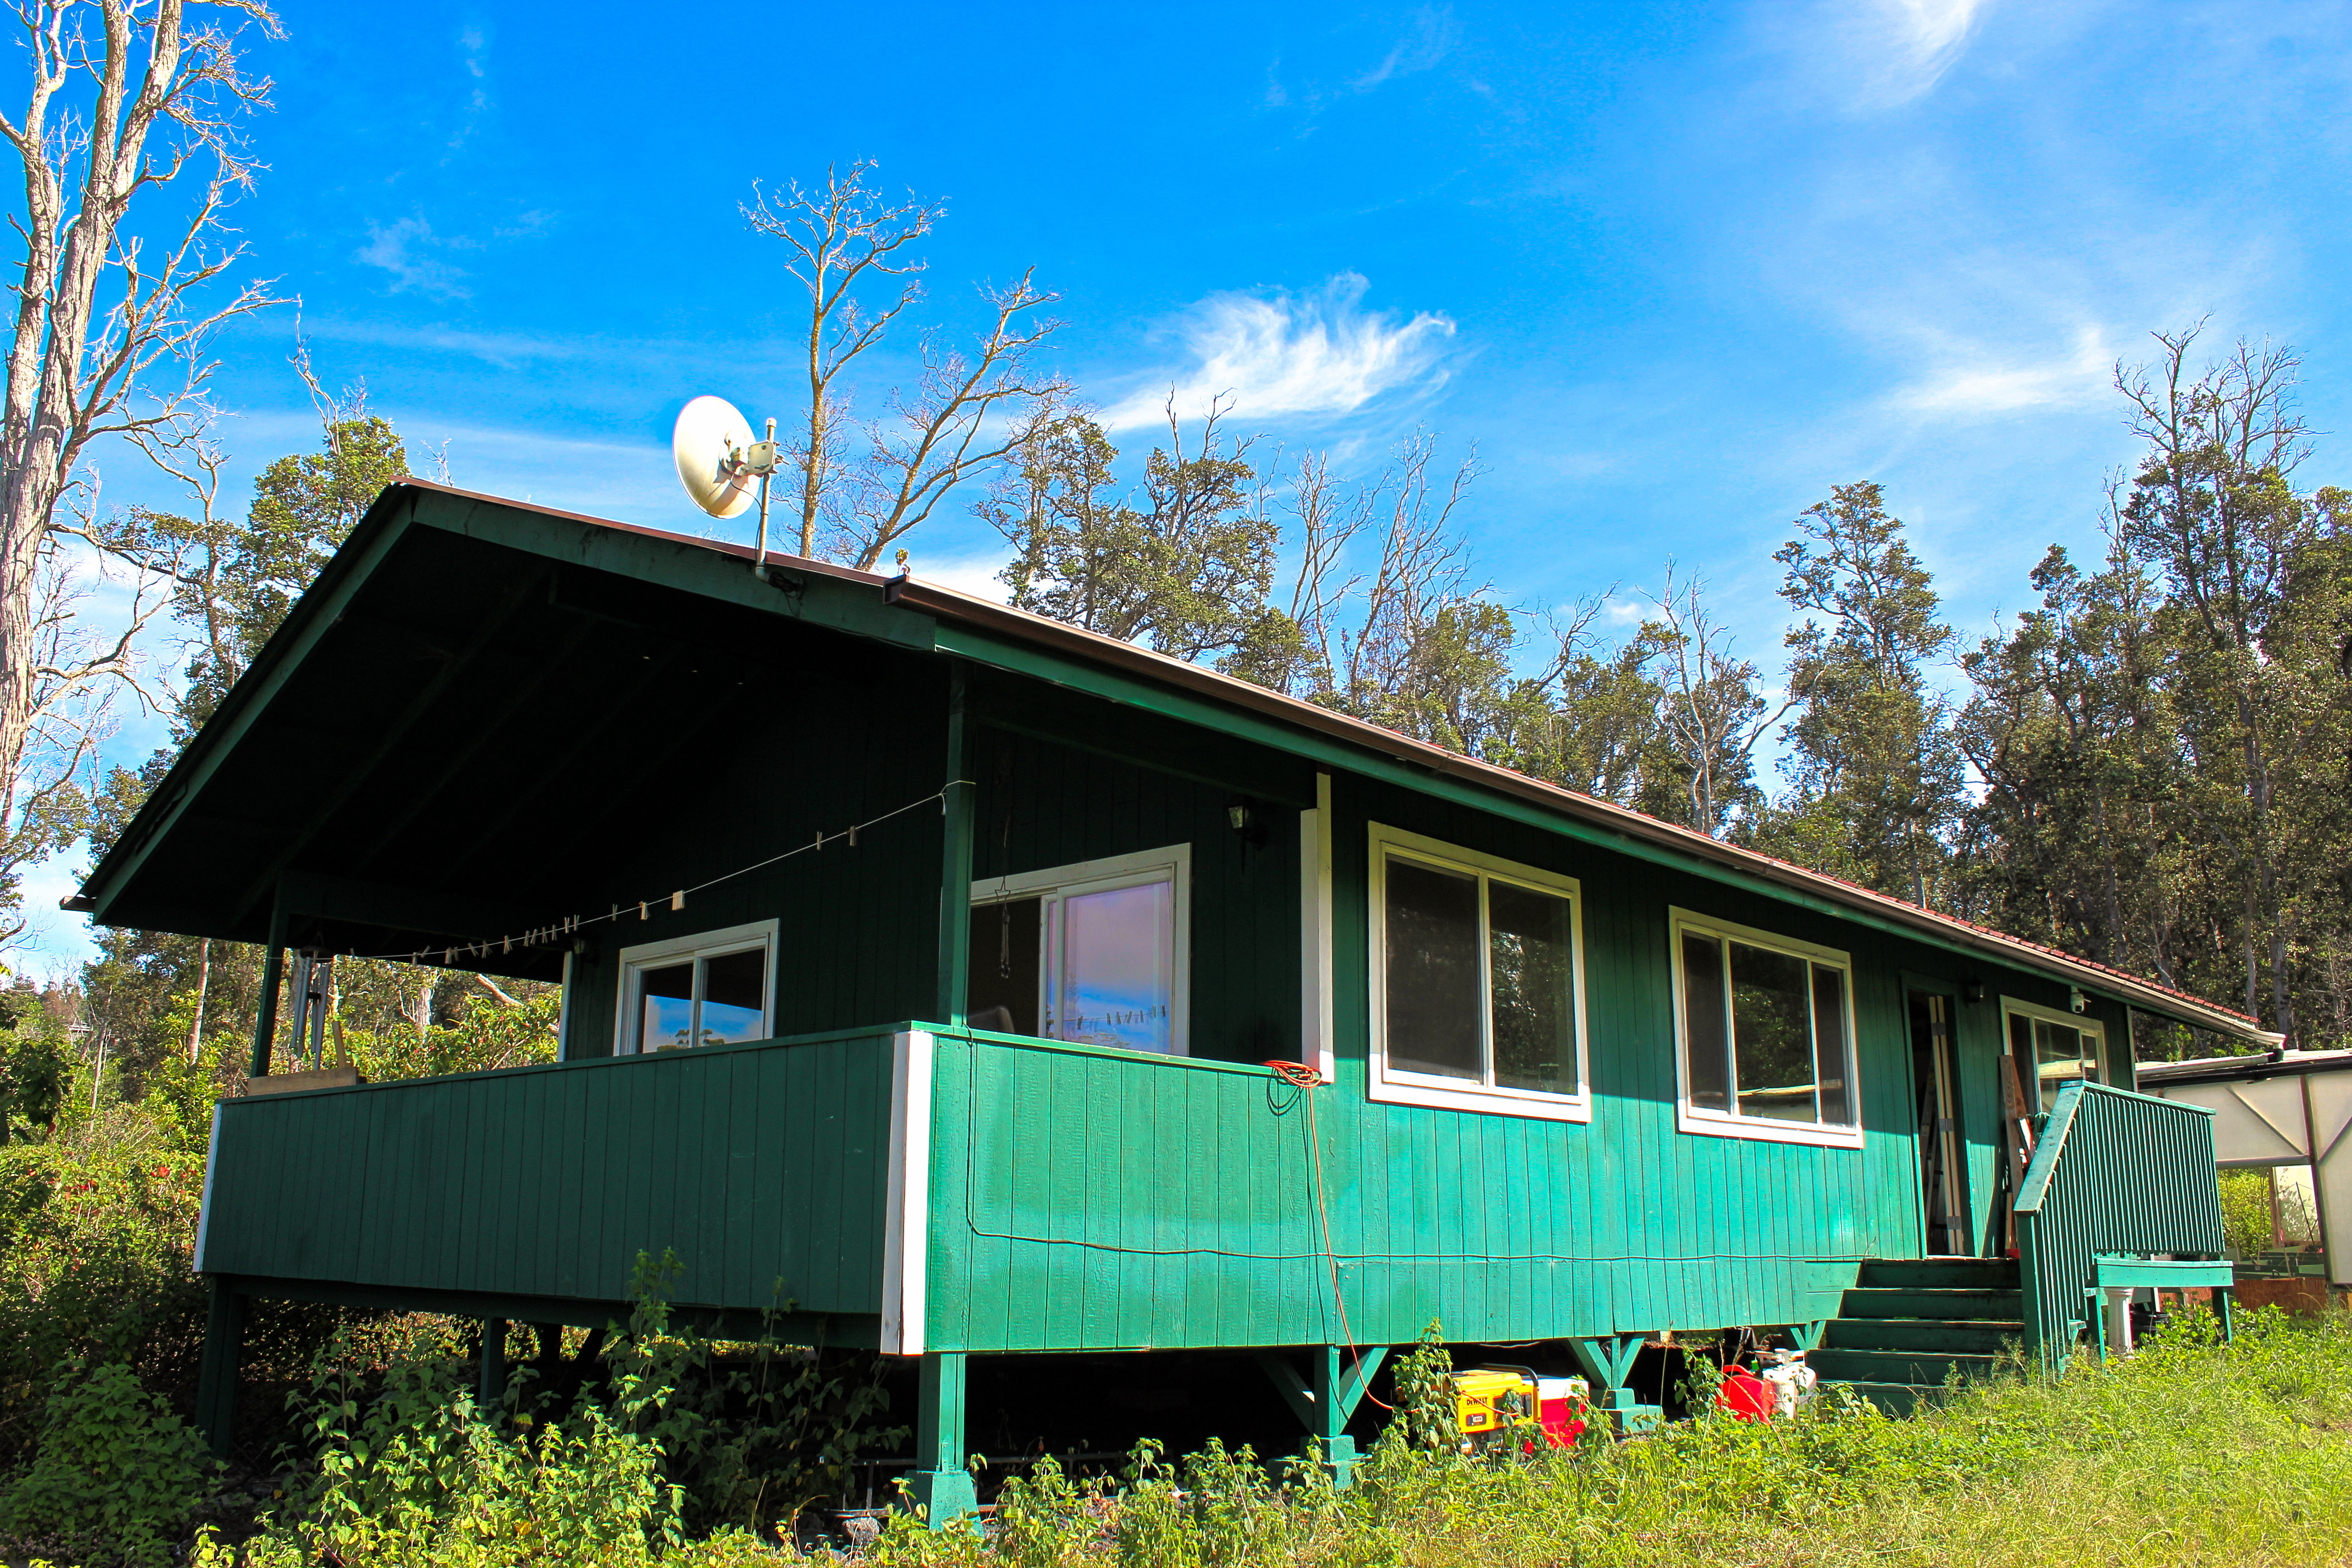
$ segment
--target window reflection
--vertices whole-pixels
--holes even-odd
[[[732,1043],[758,1039],[765,1035],[764,1017],[766,953],[764,948],[753,948],[703,960],[703,991],[698,1041],[703,1044]]]
[[[694,963],[690,961],[641,971],[642,1017],[639,1048],[651,1051],[683,1047],[691,1041]]]
[[[622,1018],[630,1027],[617,1047],[625,1051],[663,1051],[695,1046],[748,1042],[768,1035],[768,942],[744,947],[740,931],[712,933],[712,950],[629,962],[623,976]]]
[[[1056,911],[1061,963],[1055,1020],[1060,1038],[1165,1054],[1172,1046],[1172,947],[1175,890],[1171,880],[1076,894],[1061,899]]]
[[[1488,895],[1490,991],[1496,1083],[1505,1087],[1571,1094],[1577,1089],[1570,904],[1563,898],[1507,883],[1490,880]]]
[[[1392,857],[1386,865],[1387,987],[1387,1049],[1390,1064],[1405,1071],[1475,1079],[1481,1079],[1478,880]]]

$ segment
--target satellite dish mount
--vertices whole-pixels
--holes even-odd
[[[772,578],[766,560],[770,481],[782,465],[773,418],[767,419],[765,438],[754,440],[748,422],[731,404],[717,396],[704,395],[691,399],[680,412],[673,433],[673,455],[681,482],[690,498],[709,515],[723,520],[738,517],[753,504],[755,487],[759,518],[754,572],[763,582]]]

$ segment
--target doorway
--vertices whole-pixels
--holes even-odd
[[[1962,1174],[1953,1030],[1953,997],[1937,991],[1910,990],[1906,997],[1914,1064],[1913,1080],[1917,1091],[1916,1119],[1926,1250],[1929,1256],[1973,1257]]]

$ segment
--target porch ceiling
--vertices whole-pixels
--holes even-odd
[[[364,527],[383,536],[349,546],[336,560],[355,568],[313,593],[184,759],[76,900],[105,922],[253,942],[268,940],[276,900],[285,899],[290,943],[389,955],[496,938],[587,912],[577,900],[610,892],[593,872],[600,841],[661,813],[726,720],[756,711],[772,720],[777,692],[813,659],[841,659],[842,642],[772,614],[450,530],[373,512]],[[561,972],[561,943],[465,959],[462,967],[542,979]]]

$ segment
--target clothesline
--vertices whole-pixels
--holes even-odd
[[[950,788],[974,784],[972,780],[955,780],[935,792],[831,834],[819,830],[812,839],[787,850],[655,898],[612,903],[605,915],[572,915],[522,931],[459,943],[383,953],[342,955],[356,959],[453,965],[462,959],[479,959],[512,952],[516,947],[541,947],[572,939],[590,926],[631,917],[647,921],[656,908],[682,911],[688,896],[800,856],[822,852],[826,844],[845,841],[846,847],[857,847],[861,833],[936,801],[944,808]]]

